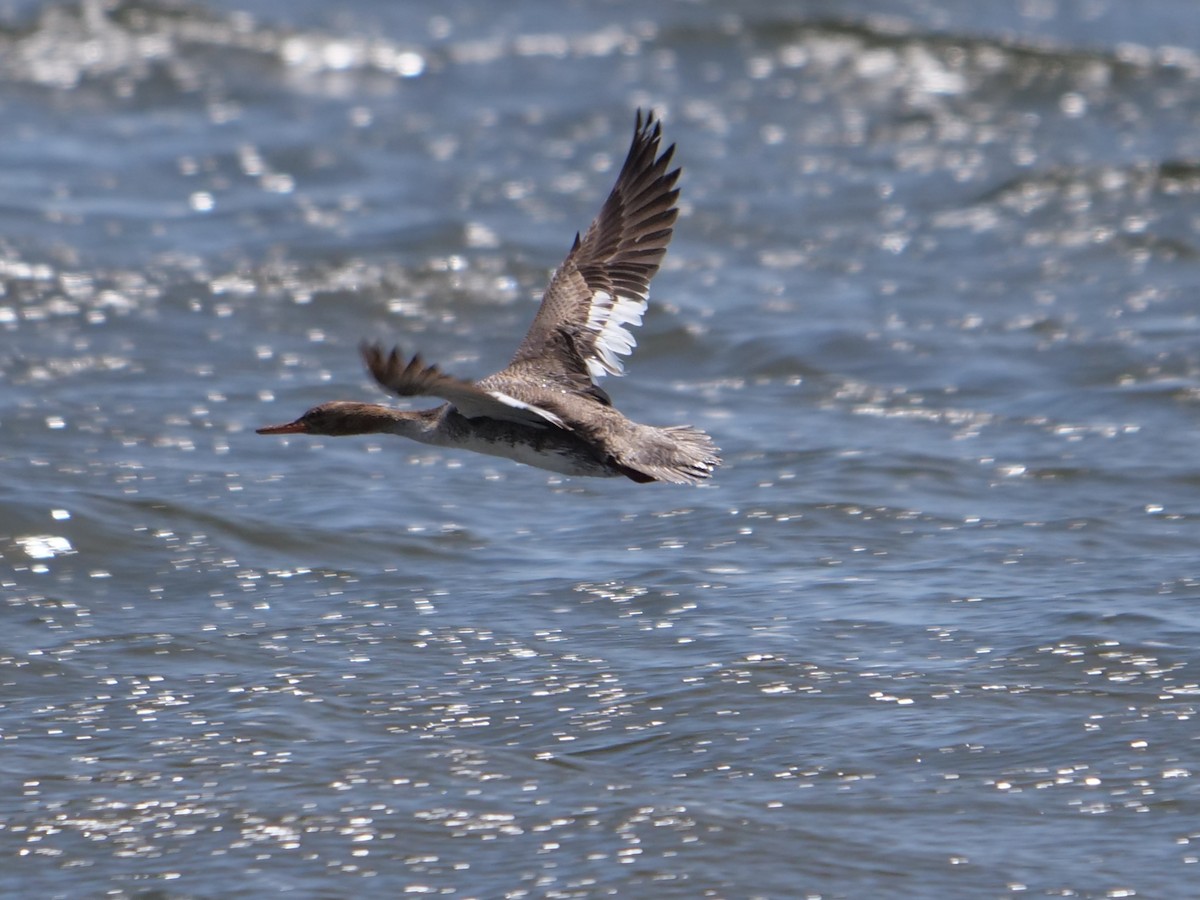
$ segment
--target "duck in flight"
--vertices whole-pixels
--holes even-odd
[[[638,112],[631,148],[611,192],[598,215],[552,277],[530,329],[507,367],[474,383],[456,378],[414,356],[407,360],[396,348],[387,353],[380,345],[365,344],[360,348],[368,371],[381,387],[399,396],[433,396],[445,402],[436,408],[409,412],[371,403],[336,401],[314,407],[293,422],[256,429],[259,434],[345,435],[391,433],[433,445],[460,448],[502,457],[568,475],[625,477],[640,483],[657,481],[694,484],[710,477],[721,461],[709,435],[689,425],[658,427],[633,422],[617,410],[598,382],[605,374],[623,374],[622,357],[637,344],[626,326],[640,325],[646,308],[650,281],[663,261],[677,215],[679,169],[669,169],[675,145],[660,153],[661,123]]]

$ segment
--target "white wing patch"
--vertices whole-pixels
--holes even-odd
[[[593,293],[586,326],[594,335],[593,354],[585,360],[590,377],[596,379],[606,374],[621,375],[624,371],[623,364],[619,357],[630,353],[638,343],[625,325],[641,326],[643,315],[647,307],[647,296],[615,296],[607,291],[598,290]]]
[[[469,398],[455,398],[454,405],[462,415],[468,418],[484,417],[543,425],[547,423],[566,430],[571,430],[559,416],[538,406],[521,401],[500,391],[487,391],[485,396],[513,410],[518,410],[529,415],[512,414],[506,415],[494,405],[486,402],[475,402]]]
[[[555,414],[538,406],[524,402],[498,391],[489,392],[491,396],[508,406],[535,414],[542,419],[560,428],[567,428],[563,420]]]

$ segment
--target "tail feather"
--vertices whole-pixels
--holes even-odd
[[[658,427],[638,425],[631,447],[616,460],[626,476],[637,482],[660,481],[681,484],[696,484],[710,477],[721,462],[718,449],[706,433],[691,426]]]

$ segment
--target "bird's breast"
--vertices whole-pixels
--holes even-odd
[[[485,418],[468,419],[454,412],[443,420],[439,444],[483,454],[507,458],[523,464],[572,476],[614,476],[621,474],[613,466],[603,448],[596,447],[569,431],[553,426],[540,427]]]

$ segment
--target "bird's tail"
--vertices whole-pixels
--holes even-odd
[[[696,484],[708,478],[721,463],[718,449],[706,433],[691,426],[658,427],[638,424],[631,435],[630,447],[615,460],[626,476],[639,483],[658,481],[682,484]]]

